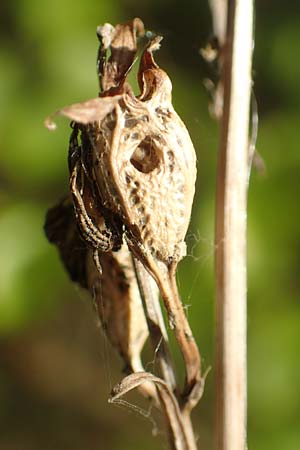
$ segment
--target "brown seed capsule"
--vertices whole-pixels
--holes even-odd
[[[153,62],[152,51],[157,47],[158,39],[151,43],[144,53],[139,74],[142,91],[140,98],[134,97],[131,91],[124,92],[123,98],[116,106],[114,111],[105,117],[97,131],[91,131],[92,143],[94,150],[94,165],[98,168],[95,173],[100,190],[107,203],[107,207],[122,217],[130,242],[135,241],[145,258],[149,255],[167,264],[172,260],[178,261],[185,253],[184,238],[189,224],[196,174],[196,161],[195,152],[186,128],[174,110],[171,101],[171,83],[167,75]],[[94,123],[89,129],[95,128]]]
[[[196,175],[196,158],[194,148],[186,128],[174,110],[171,101],[171,82],[166,73],[157,66],[152,57],[152,52],[158,48],[161,37],[156,37],[148,46],[142,57],[139,73],[139,81],[142,92],[139,98],[135,96],[123,79],[122,95],[119,88],[118,95],[110,95],[104,91],[105,96],[63,109],[59,112],[82,124],[87,124],[87,130],[93,149],[93,168],[104,206],[120,217],[125,226],[130,248],[134,243],[145,259],[149,256],[164,263],[177,262],[186,254],[184,240],[190,218]]]
[[[171,100],[172,83],[166,73],[158,67],[153,58],[153,51],[157,50],[162,38],[158,36],[151,40],[142,55],[138,76],[141,93],[137,98],[126,80],[136,53],[136,34],[143,31],[142,23],[136,18],[132,23],[113,27],[106,25],[98,30],[101,42],[98,58],[98,71],[102,92],[98,98],[65,108],[57,112],[77,122],[88,138],[91,148],[88,164],[92,169],[89,175],[97,187],[102,207],[122,225],[120,233],[124,233],[129,248],[157,282],[167,311],[170,325],[174,331],[186,365],[186,384],[183,396],[187,404],[191,398],[193,403],[198,399],[200,376],[200,357],[185,315],[177,289],[175,275],[177,263],[186,253],[184,240],[190,219],[196,176],[196,157],[194,148],[186,128],[174,110]],[[90,244],[101,232],[96,220],[88,223],[85,236]],[[83,192],[78,191],[76,199],[79,207],[79,218],[86,218],[85,213],[88,209],[82,196]],[[101,239],[97,239],[92,246],[95,250]],[[115,241],[122,238],[111,236]],[[107,223],[112,223],[108,214]],[[107,60],[108,49],[111,53]]]

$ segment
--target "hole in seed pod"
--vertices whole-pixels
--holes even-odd
[[[140,201],[140,197],[138,195],[134,195],[136,196],[131,197],[131,201],[133,205],[137,205]]]
[[[151,137],[146,137],[136,148],[133,153],[131,157],[130,161],[137,170],[143,173],[148,173],[152,171],[159,166],[159,159],[157,154],[157,150]]]

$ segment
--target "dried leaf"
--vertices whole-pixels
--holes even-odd
[[[137,35],[141,37],[144,33],[144,27],[143,23],[140,19],[136,18],[134,20],[126,24],[119,24],[114,29],[110,24],[106,24],[97,28],[97,33],[100,39],[101,44],[99,49],[98,60],[98,70],[100,81],[100,85],[103,91],[106,91],[113,87],[116,87],[124,83],[127,73],[133,64],[137,49]],[[109,48],[111,52],[108,62],[106,60],[106,55]]]
[[[64,264],[72,280],[79,283],[82,287],[89,289],[94,299],[104,329],[113,346],[117,349],[129,369],[133,371],[143,370],[141,359],[141,352],[148,335],[148,329],[135,275],[131,256],[125,243],[118,252],[101,253],[100,258],[103,271],[101,276],[93,263],[92,252],[88,250],[85,243],[80,238],[71,201],[68,197],[49,210],[46,217],[45,230],[49,241],[57,245]],[[152,284],[152,294],[158,296],[158,288]]]
[[[49,241],[57,246],[63,263],[72,281],[79,283],[82,287],[87,288],[86,275],[86,260],[87,248],[85,243],[80,238],[78,231],[74,213],[73,205],[69,196],[60,201],[56,206],[49,209],[47,213],[44,227],[46,235]]]
[[[141,352],[148,335],[148,329],[132,263],[132,258],[125,243],[122,248],[117,252],[110,252],[101,254],[100,259],[103,271],[102,275],[99,274],[94,265],[90,254],[87,265],[87,282],[90,291],[93,295],[103,327],[111,343],[118,351],[124,360],[129,369],[133,371],[142,370],[141,356]],[[159,292],[156,288],[156,296]]]
[[[118,219],[111,214],[104,206],[99,194],[93,175],[93,168],[90,163],[89,158],[91,147],[87,133],[83,129],[81,135],[81,145],[78,139],[79,128],[77,124],[73,124],[73,130],[70,138],[69,151],[70,189],[72,196],[77,225],[81,236],[87,246],[93,250],[94,259],[99,271],[101,272],[99,257],[99,252],[106,252],[112,250],[119,250],[122,244],[122,225]]]
[[[53,122],[53,117],[60,115],[67,117],[70,119],[82,124],[87,124],[93,122],[101,122],[105,116],[111,112],[122,97],[120,95],[116,95],[111,97],[99,97],[85,101],[85,102],[74,104],[57,111],[51,115],[47,117],[44,123],[46,127],[50,130],[56,130],[56,125],[54,121]]]
[[[72,204],[69,197],[63,200],[57,205],[49,210],[46,217],[45,232],[50,242],[56,244],[59,250],[62,260],[71,279],[90,291],[93,298],[104,330],[113,347],[119,352],[125,363],[127,371],[140,371],[144,369],[141,360],[141,353],[146,340],[149,334],[142,303],[134,272],[132,258],[125,243],[119,252],[101,253],[100,260],[103,271],[101,276],[93,262],[92,254],[80,237],[76,222]],[[141,389],[143,395],[154,399],[157,404],[155,388],[150,384],[145,384]],[[158,296],[158,289],[152,282],[151,287],[153,296]]]
[[[139,387],[145,383],[153,383],[158,391],[160,400],[168,426],[170,435],[169,438],[173,449],[180,450],[190,450],[191,448],[188,443],[186,436],[184,425],[182,421],[181,414],[176,398],[165,382],[161,379],[147,372],[137,372],[139,373],[134,373],[126,377],[118,384],[112,390],[109,400],[110,403],[118,403],[119,399],[132,390]]]

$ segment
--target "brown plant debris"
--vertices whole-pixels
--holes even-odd
[[[97,66],[101,92],[97,98],[63,108],[56,112],[71,119],[72,130],[69,147],[70,197],[48,212],[45,228],[49,240],[57,245],[64,263],[72,279],[90,290],[104,328],[113,345],[124,359],[129,372],[143,372],[141,352],[149,332],[157,355],[161,373],[171,394],[176,391],[181,409],[189,412],[199,399],[201,382],[199,353],[186,318],[177,289],[175,277],[177,264],[186,253],[185,236],[189,224],[196,180],[196,158],[194,148],[185,126],[173,108],[171,100],[172,85],[168,76],[154,61],[153,52],[159,49],[161,37],[157,36],[150,40],[142,53],[138,73],[138,81],[141,93],[137,97],[126,79],[135,61],[137,50],[137,38],[144,35],[144,26],[139,18],[132,22],[114,27],[108,24],[98,27],[97,34],[100,41]],[[174,332],[186,366],[186,383],[181,395],[175,385],[175,379],[171,360],[167,350],[167,335],[159,306],[157,285],[165,305],[170,325]],[[156,399],[155,380],[145,377],[137,386],[147,386],[147,393]],[[55,128],[52,115],[44,122],[49,129]],[[158,393],[161,405],[164,394]]]

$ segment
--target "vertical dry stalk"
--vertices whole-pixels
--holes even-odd
[[[248,160],[248,136],[251,81],[251,68],[253,41],[252,19],[253,15],[253,0],[228,0],[228,10],[227,19],[222,15],[227,8],[218,9],[218,4],[224,7],[224,2],[217,1],[212,9],[214,14],[219,15],[217,23],[227,21],[225,43],[222,34],[218,36],[222,46],[222,79],[224,94],[223,113],[221,123],[221,137],[218,166],[217,181],[216,231],[216,285],[217,303],[216,382],[217,386],[216,417],[216,446],[218,450],[244,450],[246,446],[246,405],[247,401],[246,360],[246,224],[247,215],[246,211]],[[219,29],[226,29],[221,25]]]

